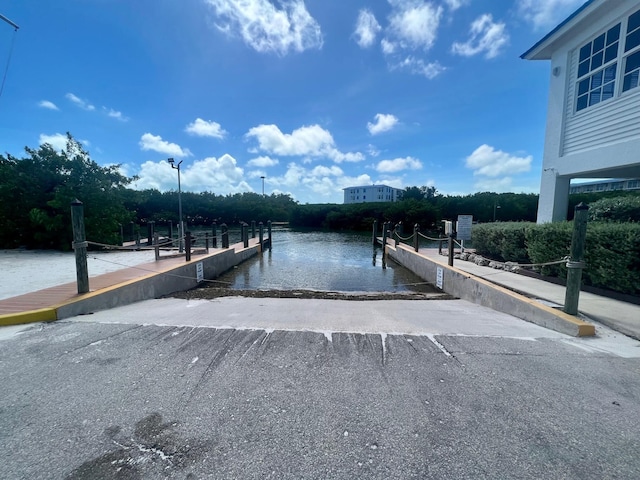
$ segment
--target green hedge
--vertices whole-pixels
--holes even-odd
[[[515,261],[519,263],[530,263],[525,240],[525,229],[532,223],[522,222],[504,223],[500,222],[475,225],[472,230],[472,244],[478,253],[489,258],[501,261]]]
[[[584,284],[634,295],[640,295],[640,223],[590,222],[587,227],[587,234],[585,250],[585,259],[587,266],[583,273]],[[573,222],[559,222],[539,225],[531,223],[497,223],[474,226],[472,241],[477,252],[486,257],[502,261],[516,261],[520,263],[544,263],[558,260],[569,254],[573,227]],[[567,270],[564,264],[540,267],[540,273],[565,279]]]

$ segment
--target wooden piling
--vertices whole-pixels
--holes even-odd
[[[584,267],[584,251],[586,235],[588,215],[588,206],[581,202],[574,210],[574,220],[570,254],[570,259],[567,263],[567,276],[565,297],[564,312],[570,315],[577,315],[582,275],[582,271]]]
[[[75,252],[77,284],[77,294],[89,293],[89,281],[87,261],[87,250],[88,244],[86,240],[84,218],[83,203],[76,198],[71,204],[71,211],[73,234],[73,248]]]

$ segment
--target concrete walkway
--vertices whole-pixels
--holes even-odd
[[[486,267],[479,266],[472,262],[454,259],[454,267],[529,297],[539,299],[554,305],[563,306],[565,297],[565,287],[538,279],[527,276]],[[580,295],[579,312],[586,317],[597,321],[617,331],[640,340],[640,306],[582,291]],[[448,256],[440,255],[437,249],[421,249],[418,251],[439,263],[447,266]]]

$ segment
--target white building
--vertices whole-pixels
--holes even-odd
[[[344,188],[344,204],[361,203],[386,202],[394,202],[400,199],[403,190],[387,186],[388,185],[371,185],[369,186],[357,186]]]
[[[615,191],[640,190],[640,178],[635,178],[633,179],[613,179],[594,181],[575,183],[570,184],[570,194],[600,192]]]
[[[636,0],[590,0],[521,56],[528,60],[551,60],[550,83],[542,175],[537,219],[539,223],[566,219],[571,178],[607,178],[628,179],[640,177],[640,3]]]

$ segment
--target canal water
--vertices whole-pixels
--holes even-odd
[[[289,290],[298,289],[339,292],[418,292],[431,290],[423,280],[405,268],[389,259],[384,261],[381,248],[373,248],[371,234],[317,231],[297,231],[286,228],[273,229],[273,248],[245,262],[217,279],[233,289],[252,290]]]

